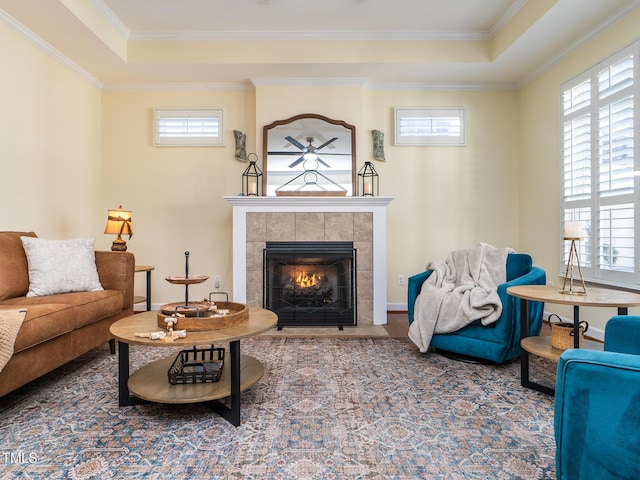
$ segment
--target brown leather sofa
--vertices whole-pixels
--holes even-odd
[[[26,309],[27,313],[14,344],[14,354],[0,373],[0,397],[72,360],[107,341],[111,341],[111,349],[114,353],[115,344],[109,332],[110,325],[117,320],[133,313],[134,272],[135,262],[134,255],[127,252],[95,251],[95,258],[98,275],[104,291],[78,292],[32,297],[26,297],[29,287],[29,275],[27,259],[20,236],[37,236],[32,232],[0,232],[0,310]]]

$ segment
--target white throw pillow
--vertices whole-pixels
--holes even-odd
[[[30,286],[26,297],[33,297],[60,293],[104,290],[99,280],[95,261],[95,253],[94,248],[95,238],[88,237],[66,240],[51,240],[22,236],[21,239],[27,256]]]

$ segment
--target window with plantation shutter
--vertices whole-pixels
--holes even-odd
[[[596,282],[625,285],[639,284],[640,239],[639,158],[640,85],[637,79],[640,42],[635,43],[601,62],[586,72],[563,85],[561,94],[562,118],[562,205],[564,223],[579,222],[583,227],[583,240],[577,244],[585,278]],[[563,240],[562,272],[566,266],[570,243]]]
[[[223,113],[221,109],[154,109],[154,146],[223,146]]]
[[[395,108],[395,137],[394,146],[406,146],[410,145],[417,146],[437,145],[442,146],[461,146],[465,144],[465,132],[464,109],[458,108]]]

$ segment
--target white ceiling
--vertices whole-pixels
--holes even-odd
[[[312,0],[159,0],[101,0],[134,36],[144,35],[159,36],[171,33],[216,32],[302,32],[306,33],[369,32],[383,33],[414,32],[444,32],[466,34],[485,34],[493,30],[503,16],[513,8],[517,10],[524,2],[517,0],[458,0],[452,1],[430,0]]]
[[[107,88],[192,85],[245,84],[250,80],[281,82],[296,80],[327,82],[354,81],[381,86],[411,85],[467,88],[518,87],[604,27],[640,7],[640,0],[219,0],[80,0],[71,4],[65,0],[0,0],[0,19],[67,61]],[[114,38],[114,31],[126,46],[125,53],[139,42],[164,42],[177,48],[189,41],[201,41],[205,48],[233,51],[243,43],[274,41],[287,42],[271,60],[216,61],[214,51],[210,60],[180,58],[179,62],[153,58],[129,59],[104,39]],[[515,31],[496,55],[483,61],[465,59],[455,53],[457,44],[472,41],[485,48],[507,30]],[[324,59],[287,55],[287,44],[293,51],[319,40],[328,42],[332,49]],[[381,50],[379,61],[353,59],[354,42],[363,41]],[[424,60],[411,56],[402,61],[402,40],[425,42]],[[526,12],[532,21],[523,28],[519,15]],[[111,29],[100,28],[100,21]]]

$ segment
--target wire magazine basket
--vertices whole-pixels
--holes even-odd
[[[198,349],[194,347],[190,350],[184,350],[180,351],[168,371],[168,377],[169,383],[173,385],[180,384],[188,384],[212,382],[217,382],[221,377],[224,365],[225,349],[213,347],[205,349]]]

